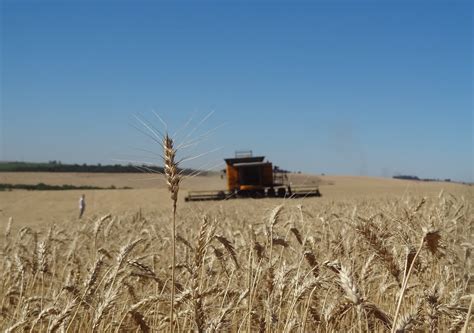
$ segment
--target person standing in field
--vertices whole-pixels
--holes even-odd
[[[86,205],[85,200],[85,196],[83,193],[81,197],[80,196],[79,205],[79,218],[80,220],[85,210]]]

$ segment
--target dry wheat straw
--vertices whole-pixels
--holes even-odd
[[[157,214],[152,217],[133,212],[99,224],[100,216],[91,218],[90,224],[67,226],[66,230],[54,228],[45,231],[22,228],[16,234],[10,232],[7,241],[9,245],[0,255],[0,330],[9,332],[144,331],[168,331],[170,320],[169,309],[174,306],[173,330],[183,332],[196,331],[215,332],[219,331],[328,332],[418,332],[458,332],[464,327],[466,333],[472,326],[472,289],[471,255],[472,207],[468,201],[455,197],[430,199],[420,206],[420,198],[414,197],[407,202],[355,201],[357,208],[353,213],[354,201],[332,202],[318,202],[298,223],[298,230],[294,224],[291,207],[259,224],[254,212],[232,206],[240,203],[218,203],[216,210],[206,209],[209,215],[202,219],[200,229],[195,236],[194,231],[199,219],[193,209],[183,211],[183,223],[177,226],[176,240],[184,245],[176,249],[175,282],[176,299],[170,304],[171,247],[166,243],[170,220],[164,215]],[[359,219],[374,229],[362,232],[348,226],[347,222],[361,215],[370,217]],[[384,256],[397,265],[402,283],[400,288]],[[255,226],[250,230],[244,229],[250,222]],[[421,238],[422,242],[417,248],[412,245]],[[245,201],[245,208],[253,202]],[[380,247],[374,237],[379,237]]]

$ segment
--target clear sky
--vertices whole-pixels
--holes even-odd
[[[471,1],[111,1],[25,1],[1,0],[1,67],[0,160],[49,161],[100,163],[115,163],[119,159],[150,161],[149,154],[138,148],[160,151],[138,128],[134,115],[139,114],[156,127],[164,128],[151,110],[156,111],[168,124],[171,132],[192,117],[194,123],[213,110],[213,115],[203,123],[201,132],[212,129],[210,138],[188,151],[190,155],[221,148],[192,162],[189,166],[210,165],[234,154],[235,150],[250,149],[286,169],[314,173],[389,176],[399,173],[427,177],[474,181],[473,160],[473,6]],[[182,132],[189,133],[192,126]]]

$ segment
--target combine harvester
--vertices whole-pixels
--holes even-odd
[[[226,165],[227,186],[228,185],[227,191],[223,190],[217,191],[190,191],[184,201],[193,201],[222,200],[238,198],[272,198],[276,197],[281,198],[295,198],[316,196],[317,197],[321,196],[318,186],[291,186],[289,182],[286,174],[273,167],[271,162],[264,162],[264,156],[252,156],[252,152],[236,152],[235,158],[231,158],[225,159]]]

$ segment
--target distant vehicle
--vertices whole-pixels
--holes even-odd
[[[226,165],[227,190],[209,191],[190,191],[185,199],[187,201],[222,200],[237,198],[270,198],[277,197],[282,198],[286,197],[291,198],[321,196],[318,186],[292,186],[288,181],[287,173],[277,167],[273,167],[272,163],[268,161],[264,162],[265,156],[252,156],[252,152],[242,153],[244,152],[236,152],[236,157],[225,159]]]

